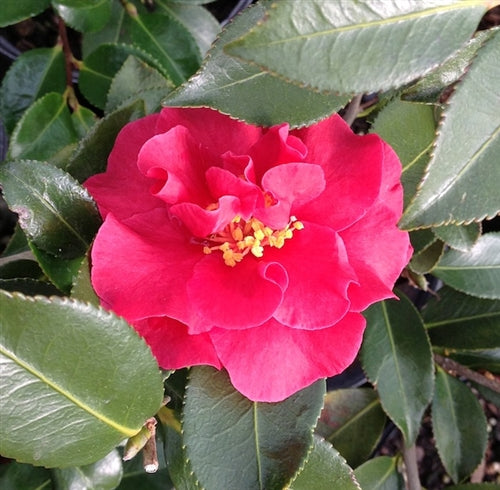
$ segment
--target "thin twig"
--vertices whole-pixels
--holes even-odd
[[[403,457],[406,469],[407,485],[407,490],[421,490],[421,485],[418,470],[417,459],[416,446],[414,445],[408,447],[405,445],[403,449]]]
[[[350,126],[352,125],[360,111],[362,98],[362,94],[360,94],[353,97],[353,98],[347,107],[345,112],[343,116],[344,121]]]
[[[500,382],[495,379],[491,379],[477,372],[470,369],[451,359],[435,353],[434,358],[435,362],[451,375],[456,376],[462,376],[500,394]]]
[[[73,55],[69,43],[66,27],[64,21],[61,17],[57,17],[58,22],[58,26],[59,36],[63,47],[63,51],[65,59],[66,83],[68,87],[73,87],[73,78],[72,74],[73,62]]]

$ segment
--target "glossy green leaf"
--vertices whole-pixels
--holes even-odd
[[[44,295],[45,296],[61,295],[61,291],[53,285],[51,283],[31,278],[17,278],[13,279],[0,279],[0,289],[5,291],[14,292],[19,292],[28,296]]]
[[[448,355],[454,360],[472,369],[487,370],[500,375],[500,348],[495,349],[473,350],[453,352]]]
[[[435,240],[435,236],[430,229],[421,229],[419,230],[414,230],[409,233],[410,237],[410,241],[415,253],[419,252],[430,246]]]
[[[250,401],[234,389],[226,372],[209,367],[196,367],[191,369],[185,400],[183,419],[184,444],[193,469],[202,486],[207,490],[224,488],[280,490],[290,481],[303,462],[312,442],[312,432],[321,409],[325,390],[324,381],[319,381],[279,403],[259,403]]]
[[[348,94],[380,91],[402,86],[427,72],[436,65],[442,62],[471,37],[486,9],[488,1],[457,2],[453,0],[408,0],[404,2],[382,2],[375,0],[363,2],[332,2],[321,0],[310,0],[304,3],[293,0],[283,0],[273,3],[265,20],[252,29],[249,33],[227,46],[227,53],[257,63],[265,70],[318,89]]]
[[[107,164],[107,159],[118,133],[122,128],[126,124],[145,115],[144,102],[140,100],[130,105],[115,111],[108,115],[93,126],[87,135],[82,141],[72,157],[66,169],[72,176],[80,182],[84,182],[89,176],[105,171]]]
[[[438,102],[440,96],[446,88],[460,79],[468,68],[478,50],[494,33],[495,29],[487,29],[489,30],[480,31],[471,40],[437,68],[410,87],[403,91],[402,98],[406,100],[429,103],[434,103]]]
[[[10,159],[36,159],[57,162],[65,160],[78,141],[78,135],[73,125],[70,112],[65,99],[60,93],[48,93],[36,102],[27,110],[14,129],[10,143],[9,154]]]
[[[433,345],[450,349],[460,349],[464,350],[500,348],[500,300],[492,300],[476,298],[445,287],[438,291],[438,297],[431,300],[423,310],[422,314],[427,331]]]
[[[12,211],[18,213],[20,226],[36,247],[45,252],[57,257],[71,259],[85,254],[100,224],[100,219],[95,205],[86,190],[82,187],[69,175],[63,171],[44,162],[20,160],[7,163],[0,168],[0,180],[3,185],[5,197]]]
[[[72,288],[71,291],[71,297],[97,306],[100,304],[99,299],[94,290],[91,281],[90,266],[88,257],[85,257],[82,262]]]
[[[268,126],[286,121],[293,127],[308,125],[342,108],[349,100],[348,96],[325,95],[305,88],[301,88],[265,73],[254,66],[240,61],[225,54],[223,50],[225,44],[239,37],[264,16],[266,10],[260,5],[255,5],[237,17],[225,28],[197,74],[164,101],[165,105],[195,107],[212,107],[232,116],[254,124]]]
[[[165,0],[156,0],[155,3],[159,9],[160,14],[163,11],[182,24],[191,34],[196,41],[202,56],[205,56],[211,45],[216,38],[220,30],[220,24],[207,9],[193,3],[177,3]]]
[[[386,456],[381,456],[372,459],[355,469],[354,473],[363,490],[404,490],[405,486],[402,475],[397,471],[397,459]]]
[[[52,484],[51,473],[47,468],[35,467],[31,465],[18,463],[13,461],[9,463],[0,464],[0,489],[5,490],[52,490]]]
[[[133,56],[129,56],[125,61],[122,66],[113,79],[110,87],[105,108],[106,113],[110,113],[122,106],[128,105],[140,99],[144,101],[146,113],[149,114],[154,112],[161,108],[161,101],[173,88],[173,84],[156,70]]]
[[[468,225],[452,225],[436,227],[432,227],[432,232],[440,239],[453,248],[465,252],[471,249],[479,238],[481,234],[481,224],[472,222]]]
[[[8,132],[13,130],[16,122],[20,119],[26,109],[37,99],[50,92],[64,93],[66,81],[65,75],[64,60],[61,45],[53,48],[38,48],[27,51],[19,55],[5,75],[0,88],[0,115]]]
[[[357,467],[369,457],[381,437],[386,420],[386,416],[381,407],[376,392],[369,388],[338,389],[327,393],[322,411],[315,431],[334,446],[352,467]]]
[[[57,468],[52,471],[57,488],[70,490],[75,489],[87,489],[114,490],[119,484],[121,480],[123,471],[121,458],[117,450],[113,450],[102,459],[92,464],[76,467],[62,468],[64,469]]]
[[[0,408],[0,454],[17,460],[50,467],[79,466],[95,462],[110,452],[120,441],[138,432],[145,420],[156,412],[161,404],[163,396],[162,380],[155,361],[147,345],[125,321],[91,305],[67,299],[28,298],[20,295],[0,293],[0,308],[2,312],[0,352],[2,367],[2,384]]]
[[[135,15],[128,15],[123,24],[128,31],[134,44],[155,58],[163,69],[162,72],[168,76],[176,86],[182,84],[198,69],[201,62],[201,55],[195,40],[188,30],[178,21],[168,16],[155,13],[142,12]]]
[[[3,1],[0,11],[0,27],[4,27],[8,25],[13,24],[33,16],[48,8],[50,4],[50,0],[23,0],[21,1]]]
[[[453,288],[471,295],[491,299],[500,299],[500,233],[487,233],[482,235],[469,252],[463,252],[451,249],[447,251],[433,272],[438,277]]]
[[[145,60],[149,60],[147,53],[134,46],[123,44],[103,44],[84,59],[80,69],[79,86],[84,96],[93,104],[101,109],[105,109],[107,95],[111,85],[113,78],[120,69],[128,56],[133,55]]]
[[[460,482],[472,473],[482,460],[486,448],[487,438],[487,424],[485,416],[479,403],[468,387],[461,382],[445,373],[442,369],[438,368],[436,376],[435,394],[432,404],[432,412],[433,434],[440,457],[446,470],[455,483]]]
[[[31,255],[23,253],[16,256],[5,258],[0,258],[0,279],[26,278],[38,279],[42,278],[43,274],[40,268]]]
[[[362,490],[355,478],[353,471],[346,463],[343,457],[328,443],[320,437],[316,435],[313,440],[313,445],[311,450],[303,467],[287,488],[290,490],[323,490]]]
[[[80,105],[79,105],[71,115],[72,122],[76,132],[79,138],[83,138],[90,130],[98,120],[96,114],[89,109]]]
[[[111,0],[52,0],[52,4],[58,13],[68,25],[77,30],[83,32],[90,32],[99,30],[106,24],[110,17],[111,11]]]
[[[401,295],[399,301],[387,300],[372,306],[365,313],[367,324],[361,354],[363,367],[369,379],[378,391],[383,408],[389,416],[402,432],[407,446],[414,443],[419,430],[423,413],[432,398],[433,384],[433,361],[429,342],[420,316],[410,301]]]
[[[385,141],[389,143],[396,152],[400,159],[403,167],[401,179],[404,189],[404,204],[406,207],[416,192],[419,184],[424,174],[425,168],[429,161],[431,148],[435,137],[435,118],[433,109],[429,106],[411,103],[395,99],[381,110],[374,122],[371,131],[380,135]]]
[[[444,243],[436,238],[432,243],[417,253],[414,253],[408,265],[412,271],[418,274],[426,274],[432,271],[443,255],[444,247]]]
[[[411,229],[424,226],[475,221],[494,216],[500,212],[500,199],[498,189],[500,178],[500,168],[497,157],[500,152],[500,113],[497,109],[500,105],[500,93],[497,89],[497,83],[500,76],[500,65],[497,60],[500,47],[500,29],[478,52],[472,65],[450,99],[449,104],[444,113],[436,143],[423,183],[414,199],[407,208],[400,222],[402,228]]]

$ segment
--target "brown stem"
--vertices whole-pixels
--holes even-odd
[[[65,59],[66,84],[69,88],[73,86],[72,76],[73,60],[73,55],[69,43],[67,33],[66,26],[63,19],[61,17],[57,17],[59,34],[61,42],[63,47],[63,51]]]
[[[491,379],[477,372],[470,369],[451,359],[435,353],[434,358],[435,362],[451,375],[456,376],[462,376],[500,394],[500,382],[495,379]]]
[[[353,97],[353,98],[347,107],[345,112],[343,116],[344,121],[350,126],[352,125],[356,118],[360,110],[361,106],[362,94],[360,94]]]

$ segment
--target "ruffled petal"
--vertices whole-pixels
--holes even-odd
[[[188,293],[192,306],[206,321],[206,325],[210,327],[214,325],[229,329],[242,329],[259,325],[270,318],[282,300],[284,292],[288,285],[288,277],[281,264],[260,262],[256,260],[251,256],[246,257],[234,267],[227,266],[222,259],[222,255],[217,252],[207,256],[196,265],[194,273],[187,286]],[[201,325],[195,328],[190,324],[190,333],[199,333],[208,330]]]
[[[333,325],[337,322],[348,312],[350,304],[347,292],[350,283],[357,279],[348,260],[344,245],[338,234],[329,228],[305,222],[304,229],[295,231],[292,239],[286,240],[283,248],[278,250],[270,248],[264,252],[264,257],[268,260],[274,260],[280,263],[287,271],[289,282],[283,301],[273,315],[280,323],[293,328],[302,329],[318,329]]]
[[[138,162],[139,170],[146,176],[157,180],[154,185],[150,185],[152,193],[169,204],[175,204],[181,202],[194,202],[204,207],[213,202],[207,188],[205,178],[206,170],[217,163],[217,158],[200,145],[192,136],[186,128],[179,126],[170,130],[166,133],[157,135],[146,142],[139,153]]]
[[[141,174],[137,166],[137,160],[140,149],[147,141],[155,135],[155,130],[159,115],[154,114],[129,123],[119,132],[114,146],[109,156],[107,169],[105,173],[95,175],[86,180],[84,185],[97,203],[100,213],[104,217],[110,212],[120,219],[164,205],[159,200],[150,194],[149,189],[151,181]]]
[[[188,333],[186,325],[167,317],[154,317],[139,321],[134,324],[134,327],[150,347],[153,354],[156,358],[160,367],[164,369],[178,369],[198,365],[210,365],[220,369],[221,365],[210,337],[208,334],[190,335]]]
[[[288,328],[273,319],[258,327],[242,330],[225,330],[216,328],[209,333],[222,364],[227,370],[235,388],[251,400],[265,402],[277,402],[282,400],[319,379],[340,373],[352,363],[360,347],[365,325],[365,321],[361,314],[349,313],[342,320],[332,327],[313,331]]]
[[[156,210],[140,215],[135,215],[122,223],[111,214],[107,216],[97,235],[92,248],[92,283],[104,306],[123,316],[129,321],[133,322],[151,316],[169,316],[185,323],[204,322],[192,308],[186,293],[186,285],[197,262],[204,257],[200,246],[193,245],[181,225],[171,220],[165,210]]]
[[[383,148],[380,138],[374,134],[362,136],[355,135],[342,119],[336,114],[310,127],[290,132],[302,139],[309,151],[307,158],[309,162],[320,164],[324,170],[326,181],[326,189],[318,198],[295,211],[302,219],[317,222],[331,227],[340,230],[350,225],[362,217],[373,204],[379,193],[381,182],[383,155]]]
[[[156,129],[157,133],[164,133],[176,126],[185,126],[196,141],[215,154],[220,155],[230,150],[238,154],[247,154],[249,150],[262,135],[262,129],[231,118],[212,109],[204,108],[173,108],[167,107],[162,109]]]

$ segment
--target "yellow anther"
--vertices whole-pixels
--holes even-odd
[[[232,231],[232,236],[234,240],[238,242],[242,240],[243,240],[243,231],[240,227],[236,228]]]
[[[262,240],[265,238],[264,231],[263,233],[262,229],[259,229],[254,232],[254,236],[256,239],[261,241]]]
[[[206,246],[204,246],[203,249],[204,254],[208,254],[207,255],[212,253],[212,249],[210,247]]]
[[[303,223],[300,221],[296,221],[292,223],[294,229],[298,230],[302,230],[304,227]]]

